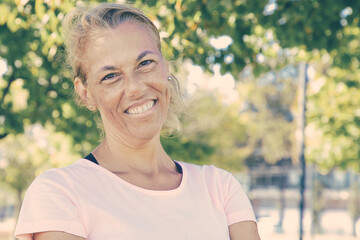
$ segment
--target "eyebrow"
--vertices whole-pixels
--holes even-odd
[[[137,61],[139,61],[147,55],[150,54],[154,54],[154,52],[150,51],[144,51],[140,54],[139,55],[137,58]]]
[[[103,71],[115,70],[116,68],[114,66],[108,65],[104,65],[106,66],[103,66],[98,70],[96,74],[98,74]]]

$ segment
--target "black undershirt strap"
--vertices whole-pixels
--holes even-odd
[[[99,164],[96,159],[92,153],[89,154],[85,157],[84,158],[98,165],[99,165]]]
[[[177,172],[183,174],[183,172],[182,168],[180,164],[173,160],[173,162],[174,162],[176,166]]]
[[[100,164],[98,162],[92,153],[89,154],[85,157],[83,158],[86,159],[98,165]],[[177,171],[177,172],[182,174],[183,172],[182,168],[180,164],[173,160],[173,161],[175,164]]]

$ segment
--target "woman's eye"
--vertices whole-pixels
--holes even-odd
[[[141,67],[146,66],[152,63],[153,62],[155,61],[153,60],[144,60],[146,61],[142,61],[139,65],[139,67]]]
[[[101,79],[102,81],[105,80],[109,80],[113,79],[118,76],[119,76],[119,75],[115,73],[111,73],[109,74],[108,74]]]

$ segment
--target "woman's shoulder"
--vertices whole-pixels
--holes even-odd
[[[216,171],[230,174],[229,172],[212,164],[199,164],[186,162],[180,161],[176,161],[179,163],[183,166],[186,166],[188,168],[199,171]]]
[[[179,162],[181,166],[186,168],[186,171],[190,174],[195,175],[201,175],[208,179],[217,180],[223,180],[234,177],[233,176],[229,171],[228,173],[228,171],[213,165],[206,164],[202,165],[192,163],[184,162]]]
[[[51,185],[51,183],[55,184],[65,184],[68,180],[70,178],[77,175],[81,172],[83,172],[89,168],[87,167],[84,159],[80,159],[67,166],[57,168],[53,168],[46,170],[36,177],[30,187],[34,186],[35,185],[42,185],[46,184]]]

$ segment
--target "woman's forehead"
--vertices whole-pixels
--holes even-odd
[[[88,50],[92,51],[98,49],[101,51],[116,51],[120,50],[126,53],[132,53],[138,51],[150,51],[160,54],[160,50],[157,42],[154,36],[145,28],[140,25],[136,24],[120,24],[116,29],[104,30],[99,30],[99,31],[89,44]]]
[[[130,61],[135,62],[141,57],[141,54],[155,54],[161,57],[162,55],[155,38],[146,28],[139,24],[127,23],[123,23],[114,29],[98,30],[98,33],[94,34],[86,49],[86,55],[84,56],[88,66],[94,67],[100,64],[112,64]]]
[[[92,33],[90,38],[92,43],[100,43],[105,40],[111,38],[127,37],[136,38],[141,38],[148,41],[150,40],[154,42],[155,42],[157,46],[159,43],[155,33],[148,27],[144,24],[140,23],[136,21],[127,21],[118,25],[117,27],[113,28],[99,29],[95,29]]]

